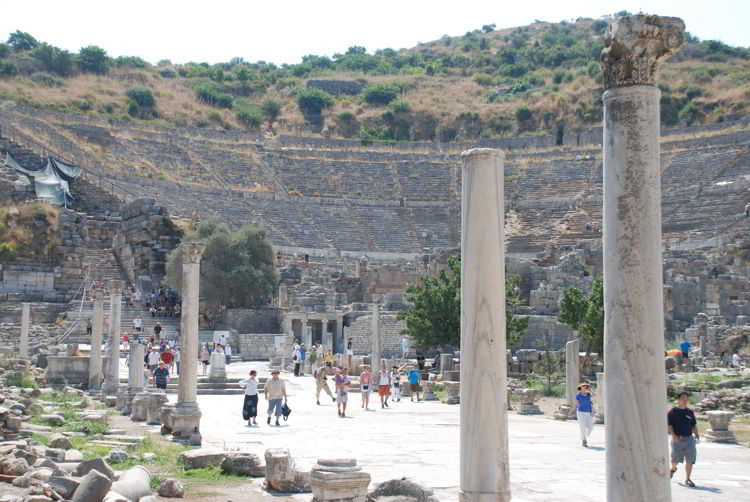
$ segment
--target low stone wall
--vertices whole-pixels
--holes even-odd
[[[90,356],[50,356],[46,359],[48,364],[45,376],[48,385],[55,387],[70,386],[86,388],[88,385]]]
[[[401,340],[403,336],[401,333],[406,327],[406,322],[397,319],[395,313],[380,313],[380,329],[381,355],[385,357],[401,355]],[[372,349],[372,314],[359,316],[345,332],[345,338],[352,337],[353,351],[355,355],[366,355],[371,353]]]
[[[2,283],[0,283],[0,287],[3,291],[18,292],[50,292],[54,291],[54,280],[55,278],[54,267],[41,265],[32,265],[7,263],[9,264],[0,264],[0,270],[2,273]]]
[[[265,333],[281,333],[281,325],[283,314],[282,310],[275,308],[268,307],[264,308],[245,308],[227,309],[225,317],[225,323],[228,328],[235,330],[240,333],[248,333],[252,334]]]
[[[270,359],[276,355],[277,340],[280,344],[284,335],[274,334],[241,333],[237,335],[239,346],[239,354],[244,361],[253,360],[266,360]]]

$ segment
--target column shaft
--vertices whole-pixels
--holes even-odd
[[[178,394],[178,406],[191,405],[196,406],[197,384],[197,370],[199,343],[199,279],[200,263],[183,263],[182,270],[183,274],[182,291],[181,338],[181,361]]]
[[[612,502],[667,502],[671,500],[665,434],[667,428],[665,408],[666,390],[664,371],[663,308],[661,245],[659,89],[650,85],[634,85],[609,89],[604,94],[604,224],[603,231],[605,327],[604,353],[608,392],[613,398],[606,401],[607,475],[607,501]]]
[[[103,320],[103,292],[100,288],[94,291],[92,326],[92,332],[90,346],[89,383],[88,390],[100,390],[103,378],[102,359],[102,354],[101,350],[102,344]]]
[[[106,373],[104,386],[102,390],[106,394],[114,395],[118,393],[119,387],[120,340],[121,318],[121,284],[117,281],[112,281],[111,285],[110,306],[110,321],[108,337],[108,353],[109,359]]]
[[[373,312],[371,318],[371,337],[372,349],[371,360],[372,372],[375,373],[380,371],[381,352],[380,335],[380,305],[374,302],[373,307]]]
[[[475,149],[463,153],[462,224],[461,295],[460,484],[459,499],[463,502],[506,502],[511,500],[508,451],[504,264],[503,152],[489,149]]]
[[[23,303],[22,307],[21,326],[21,330],[19,344],[19,357],[24,358],[29,358],[29,339],[30,317],[30,303]]]
[[[142,392],[145,385],[144,364],[144,346],[139,343],[130,343],[129,346],[130,355],[129,364],[128,390],[132,392]]]

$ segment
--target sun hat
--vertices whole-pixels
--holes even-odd
[[[581,390],[582,387],[585,386],[590,388],[590,384],[586,382],[583,382],[579,384],[577,388],[579,390]]]
[[[277,369],[273,369],[272,371],[271,369],[271,374],[278,374],[281,372]]]

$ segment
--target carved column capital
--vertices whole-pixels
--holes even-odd
[[[122,282],[119,280],[112,280],[110,283],[110,289],[111,293],[116,294],[121,293],[122,291]]]
[[[683,44],[685,25],[681,19],[674,17],[651,16],[639,14],[618,17],[610,23],[605,36],[605,49],[602,50],[600,63],[602,68],[604,85],[605,89],[616,87],[634,85],[654,85],[658,60],[674,53]]]
[[[205,250],[205,244],[202,242],[187,242],[182,244],[183,254],[182,252],[183,259],[183,263],[187,264],[188,263],[195,264],[199,263],[203,253]]]

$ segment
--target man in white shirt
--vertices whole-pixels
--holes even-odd
[[[404,336],[402,339],[401,343],[402,351],[402,356],[405,360],[407,358],[408,354],[410,351],[410,346],[408,338]]]
[[[737,368],[741,368],[742,366],[740,357],[736,351],[732,356],[732,367]]]
[[[158,349],[152,349],[148,355],[148,364],[150,372],[154,373],[153,372],[159,364],[160,356]]]
[[[225,358],[226,365],[230,365],[232,351],[231,347],[228,343],[224,348]]]
[[[135,316],[137,317],[133,320],[133,326],[135,331],[140,332],[142,331],[143,322],[139,316]]]

